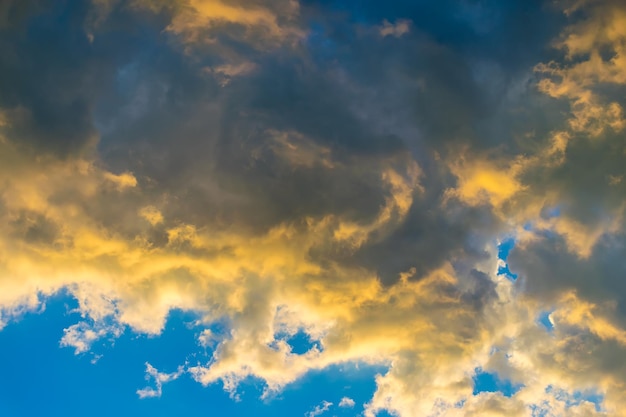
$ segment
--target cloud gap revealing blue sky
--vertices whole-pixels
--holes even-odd
[[[511,397],[523,387],[514,384],[509,380],[500,378],[497,373],[492,373],[484,371],[480,368],[477,368],[473,377],[474,384],[473,395],[476,395],[482,392],[500,392],[504,397]]]
[[[86,408],[94,407],[90,413],[95,416],[107,416],[123,407],[124,412],[165,416],[175,413],[201,413],[208,409],[220,414],[275,416],[288,416],[298,412],[303,414],[322,400],[334,401],[334,415],[350,415],[361,410],[375,389],[373,377],[386,369],[362,364],[348,364],[312,372],[282,392],[265,400],[259,399],[264,389],[262,381],[251,379],[244,382],[237,391],[238,402],[234,400],[217,385],[204,388],[185,375],[163,385],[163,392],[159,398],[140,399],[134,392],[155,382],[144,377],[145,360],[161,372],[175,371],[178,365],[186,361],[191,363],[202,359],[193,334],[198,332],[189,325],[195,320],[192,315],[179,312],[173,313],[164,332],[158,337],[149,338],[133,335],[128,332],[114,341],[104,341],[91,349],[95,353],[85,353],[75,357],[69,348],[59,349],[58,344],[63,327],[75,322],[76,301],[66,294],[59,294],[47,300],[45,313],[26,315],[18,325],[11,325],[0,333],[0,350],[2,374],[13,382],[6,386],[0,406],[3,415],[12,416],[45,414],[49,409],[67,409],[67,416],[81,416]],[[354,405],[338,405],[344,397],[354,401]],[[37,392],[41,401],[29,401],[33,392]],[[133,378],[118,379],[119,375],[132,375]],[[195,352],[181,357],[181,352]]]
[[[540,325],[544,326],[547,331],[551,331],[555,328],[550,318],[551,311],[544,311],[539,314],[538,322],[542,324]]]
[[[498,259],[502,261],[498,266],[497,273],[499,275],[503,275],[512,280],[516,280],[518,275],[510,271],[507,261],[508,256],[515,246],[515,239],[509,238],[500,243],[498,246]]]
[[[318,0],[3,0],[0,4],[0,370],[0,415],[12,417],[47,415],[171,415],[205,413],[244,416],[472,417],[477,416],[622,417],[626,408],[626,170],[626,4],[620,0],[464,0],[375,2]]]

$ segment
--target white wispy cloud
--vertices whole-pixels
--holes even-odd
[[[306,413],[305,414],[306,417],[315,417],[323,414],[330,409],[330,408],[333,404],[333,403],[326,401],[322,401],[322,403],[314,407],[314,409]]]
[[[162,396],[162,385],[177,379],[183,374],[184,370],[182,366],[172,373],[166,373],[160,372],[146,361],[146,380],[153,380],[154,384],[154,387],[147,387],[137,390],[137,394],[140,399],[149,398],[157,398]]]

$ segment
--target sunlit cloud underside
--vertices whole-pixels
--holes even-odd
[[[48,401],[49,414],[86,415],[75,399],[126,398],[116,413],[132,415],[186,410],[202,398],[230,415],[381,416],[626,416],[626,115],[626,3],[619,0],[487,1],[454,0],[377,2],[285,0],[86,0],[82,1],[6,0],[0,4],[0,366],[0,415],[37,415],[37,403],[23,400],[33,381],[65,370],[66,380]],[[41,367],[16,367],[30,355],[41,358]],[[94,388],[72,397],[81,385]]]

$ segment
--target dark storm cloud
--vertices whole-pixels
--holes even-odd
[[[9,223],[12,227],[12,234],[14,238],[21,239],[28,243],[52,245],[59,234],[58,225],[51,221],[41,214],[23,211],[14,219]]]
[[[570,57],[550,63],[555,70],[544,75],[551,83],[546,90],[553,101],[564,107],[563,115],[569,125],[558,127],[567,137],[560,162],[529,169],[520,177],[527,189],[518,202],[518,206],[544,200],[543,225],[538,226],[540,239],[528,242],[513,250],[510,258],[512,271],[521,273],[520,285],[523,291],[544,302],[554,302],[564,292],[575,291],[578,297],[599,304],[616,302],[622,326],[624,321],[626,289],[623,284],[624,232],[624,218],[626,203],[626,149],[624,145],[624,109],[626,105],[622,92],[624,88],[623,41],[626,35],[622,24],[625,11],[623,2],[579,2],[584,6],[570,13],[569,26],[555,42],[555,46]]]
[[[319,24],[323,29],[324,51],[329,49],[328,44],[334,45],[333,53],[349,69],[350,77],[364,85],[384,86],[378,93],[393,90],[395,97],[385,96],[385,106],[398,106],[393,111],[404,110],[405,123],[414,123],[423,134],[420,139],[439,149],[443,149],[452,142],[467,143],[482,149],[500,145],[515,149],[515,133],[524,130],[529,125],[546,132],[555,125],[537,123],[537,119],[546,118],[544,106],[533,85],[532,68],[539,62],[548,60],[559,53],[547,46],[558,35],[564,20],[562,14],[547,3],[537,1],[489,2],[461,1],[427,2],[399,2],[357,4],[353,3],[323,2],[324,6],[311,2],[310,8],[319,12]],[[382,24],[383,18],[392,23],[404,19],[411,21],[411,30],[399,40],[392,37],[377,39],[372,36],[356,36],[354,28]],[[337,13],[336,20],[326,18],[333,13]]]
[[[23,115],[19,121],[13,123],[13,136],[42,149],[62,155],[79,151],[88,143],[95,143],[98,135],[93,118],[94,110],[100,97],[109,87],[119,67],[145,46],[142,42],[148,37],[158,37],[161,29],[155,19],[139,17],[130,22],[123,15],[100,37],[91,40],[87,30],[93,10],[91,3],[86,1],[30,2],[9,2],[4,7],[4,19],[7,23],[0,26],[0,53],[3,58],[0,64],[0,106],[10,109],[18,109]]]
[[[484,251],[488,242],[487,233],[497,231],[501,226],[498,220],[486,210],[469,208],[461,206],[449,207],[445,210],[440,210],[441,196],[428,194],[427,196],[417,196],[407,217],[396,230],[379,238],[374,235],[371,242],[358,249],[356,252],[337,250],[331,247],[311,254],[317,259],[330,259],[352,265],[364,266],[376,272],[384,285],[391,285],[399,279],[399,274],[415,268],[412,279],[420,279],[433,270],[452,260],[460,260],[455,266],[460,276],[465,277],[470,272],[464,264],[471,265],[489,258],[489,254]]]
[[[526,293],[548,304],[555,303],[560,295],[565,291],[574,290],[581,297],[600,304],[604,301],[612,300],[618,302],[618,310],[623,317],[622,321],[626,323],[626,283],[623,278],[626,273],[626,266],[623,261],[626,242],[624,235],[614,236],[606,236],[599,241],[589,258],[583,259],[568,251],[566,243],[563,238],[546,232],[544,238],[527,246],[513,249],[509,258],[509,264],[512,271],[520,276],[519,284]]]
[[[426,194],[415,193],[413,207],[398,229],[374,238],[356,251],[340,248],[316,248],[310,255],[321,262],[336,261],[375,270],[385,284],[395,283],[400,273],[416,266],[418,278],[452,258],[483,259],[487,238],[502,226],[486,207],[470,208],[452,205],[441,210],[443,193],[455,183],[440,163],[433,160],[434,152],[448,153],[451,144],[469,144],[476,150],[503,145],[508,153],[516,151],[515,132],[524,133],[528,125],[543,131],[553,128],[560,110],[544,111],[544,100],[527,77],[535,63],[552,53],[545,46],[559,31],[561,18],[540,2],[512,2],[505,5],[468,2],[407,2],[349,7],[333,3],[302,5],[300,23],[311,25],[298,46],[286,45],[260,51],[248,43],[236,25],[220,28],[217,43],[196,45],[192,56],[185,52],[183,36],[165,31],[175,17],[175,9],[161,9],[157,14],[119,2],[91,29],[94,10],[88,3],[61,2],[37,8],[33,15],[3,29],[2,45],[8,59],[2,62],[2,106],[27,110],[24,123],[15,125],[17,137],[61,154],[79,150],[97,137],[103,162],[117,172],[133,171],[154,204],[158,203],[169,222],[186,222],[199,226],[241,227],[262,233],[279,224],[332,215],[362,223],[373,221],[388,195],[380,176],[387,159],[403,160],[411,151],[425,173],[420,180]],[[311,144],[328,149],[335,167],[331,169],[320,162],[296,166],[273,151],[275,131],[302,134]],[[132,225],[136,216],[103,194],[101,199],[84,201],[85,208],[103,225],[131,236],[142,229]],[[223,83],[215,68],[234,59],[252,62],[254,70]],[[379,36],[383,18],[392,23],[404,18],[410,21],[410,31],[399,38]],[[140,204],[141,198],[128,195],[129,203]],[[163,230],[153,241],[165,242]]]
[[[626,174],[626,148],[623,143],[623,133],[617,134],[613,132],[601,140],[590,140],[583,135],[576,136],[571,141],[564,155],[565,159],[563,163],[557,166],[541,168],[527,173],[524,179],[524,183],[532,185],[534,192],[540,195],[559,194],[553,201],[558,205],[559,213],[569,217],[583,224],[591,226],[601,224],[612,218],[621,218],[624,213],[619,214],[624,203],[626,194],[626,183],[622,180]]]
[[[10,108],[23,107],[29,114],[23,126],[15,126],[20,136],[27,137],[35,143],[62,153],[77,149],[95,133],[91,122],[90,107],[96,92],[93,76],[97,77],[98,68],[90,62],[91,48],[82,28],[86,4],[71,8],[66,7],[60,2],[55,5],[41,6],[42,12],[13,26],[4,27],[0,35],[0,52],[3,57],[0,73],[1,106]]]
[[[366,266],[378,272],[385,283],[394,283],[399,273],[416,266],[420,277],[452,257],[482,258],[485,242],[502,224],[485,208],[441,207],[445,190],[454,186],[454,179],[433,159],[435,152],[448,153],[452,145],[469,144],[475,151],[500,146],[511,154],[518,149],[515,139],[532,125],[537,136],[555,126],[560,110],[544,111],[545,98],[535,91],[530,75],[533,65],[554,53],[545,46],[558,32],[563,18],[541,2],[480,3],[476,2],[395,2],[388,4],[349,6],[335,3],[303,4],[299,21],[310,26],[301,42],[262,50],[250,45],[236,24],[220,28],[216,44],[194,44],[193,57],[184,49],[184,35],[165,31],[177,16],[174,9],[161,9],[157,14],[117,2],[92,31],[84,29],[94,14],[88,3],[59,3],[36,13],[34,17],[4,31],[4,46],[15,57],[4,64],[3,106],[26,108],[28,116],[19,136],[62,154],[79,149],[97,135],[103,162],[116,171],[133,171],[154,202],[162,202],[165,217],[201,226],[234,224],[262,232],[281,223],[333,215],[363,223],[374,219],[388,194],[380,175],[387,159],[403,160],[410,151],[425,172],[420,181],[426,191],[422,197],[416,193],[412,208],[400,228],[361,247],[355,252],[324,248],[311,256]],[[296,132],[311,144],[328,150],[336,167],[330,169],[319,161],[309,165],[295,165],[274,152],[275,132]],[[232,77],[226,84],[214,68],[244,58],[252,64],[250,73]],[[103,204],[92,207],[91,212],[112,228],[125,215],[104,199]],[[409,32],[398,38],[381,36],[378,29],[385,19],[393,24],[401,18],[411,22]]]
[[[503,144],[511,152],[516,149],[510,124],[524,133],[530,119],[544,120],[544,131],[556,117],[539,111],[544,99],[534,91],[531,80],[524,78],[558,27],[545,24],[551,15],[541,4],[481,5],[455,2],[458,13],[449,13],[450,4],[434,5],[400,3],[374,10],[367,7],[348,16],[336,5],[303,5],[301,21],[314,24],[296,49],[289,45],[261,53],[233,37],[222,36],[216,45],[198,45],[193,58],[184,54],[174,35],[148,37],[137,41],[135,54],[118,63],[110,78],[110,88],[99,93],[95,116],[102,138],[99,146],[106,163],[117,170],[127,169],[154,183],[155,197],[167,195],[166,214],[197,225],[236,224],[262,232],[282,222],[295,222],[307,216],[319,218],[331,214],[355,221],[373,220],[388,194],[382,187],[380,172],[382,161],[412,153],[425,172],[422,181],[427,194],[417,199],[401,228],[351,253],[323,250],[311,256],[361,264],[377,271],[385,283],[394,283],[399,273],[417,265],[420,277],[452,256],[481,257],[486,235],[496,231],[499,222],[484,208],[441,208],[443,192],[455,182],[433,158],[434,151],[446,153],[452,144],[469,144],[480,150]],[[270,151],[275,136],[269,131],[296,132],[315,145],[329,149],[337,168],[331,169],[319,163],[309,166],[293,166]],[[255,69],[222,85],[213,68],[233,57],[248,57]],[[393,22],[400,18],[412,20],[411,31],[400,38],[379,36],[382,16]],[[95,43],[107,40],[106,27],[121,17],[113,14],[95,37]],[[531,38],[522,29],[538,25]]]

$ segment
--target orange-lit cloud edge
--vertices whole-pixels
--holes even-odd
[[[330,249],[349,254],[402,228],[412,206],[428,196],[420,164],[408,153],[375,159],[342,157],[297,131],[267,129],[269,148],[261,150],[295,169],[316,168],[336,173],[363,168],[378,179],[382,200],[376,215],[363,221],[343,214],[292,218],[259,232],[241,224],[215,221],[196,224],[182,213],[168,215],[169,194],[154,189],[152,180],[129,171],[112,171],[99,157],[95,140],[79,154],[63,157],[41,153],[11,137],[11,126],[31,116],[21,108],[2,108],[0,142],[1,221],[5,231],[0,238],[0,326],[19,319],[25,311],[38,310],[47,297],[66,288],[77,300],[84,320],[66,329],[61,344],[86,353],[94,341],[128,331],[159,335],[172,308],[196,312],[200,328],[225,318],[230,326],[229,338],[213,340],[208,329],[197,343],[213,343],[216,351],[209,363],[187,364],[171,375],[148,369],[164,384],[186,371],[202,385],[222,381],[226,390],[236,393],[238,383],[250,375],[266,381],[266,395],[272,395],[310,371],[350,361],[389,365],[389,372],[376,378],[377,389],[364,410],[368,417],[383,409],[401,416],[529,416],[534,405],[556,416],[618,416],[626,407],[626,376],[618,371],[608,372],[601,356],[613,351],[616,357],[626,358],[626,329],[612,297],[590,298],[577,287],[564,285],[542,297],[497,273],[499,262],[496,255],[498,239],[513,235],[521,249],[547,243],[546,231],[558,236],[563,251],[579,262],[592,262],[599,239],[623,233],[624,202],[608,199],[601,217],[586,219],[564,212],[558,216],[545,216],[545,208],[577,204],[567,182],[560,179],[573,147],[619,140],[626,123],[621,105],[606,98],[596,85],[626,85],[626,12],[619,7],[590,1],[567,6],[563,11],[574,14],[576,8],[588,7],[588,18],[566,28],[552,46],[566,52],[566,61],[538,63],[532,71],[539,80],[534,87],[551,100],[567,100],[572,106],[565,123],[522,153],[510,156],[497,148],[487,151],[466,146],[452,147],[436,161],[456,178],[437,204],[454,217],[453,203],[488,210],[502,223],[482,250],[491,255],[470,266],[485,276],[486,282],[459,277],[455,266],[463,254],[449,253],[450,258],[421,276],[410,266],[390,285],[383,284],[372,267],[348,262],[321,261],[310,254]],[[298,4],[292,0],[277,8],[239,5],[213,0],[179,3],[137,0],[131,6],[154,13],[164,7],[172,8],[173,18],[168,29],[190,57],[212,40],[210,33],[229,23],[243,26],[242,39],[260,51],[298,41],[306,32],[297,26]],[[472,395],[475,368],[494,371],[523,387],[509,398],[498,392]],[[206,69],[225,83],[254,71],[255,65],[238,56],[228,56],[221,65]],[[323,347],[297,356],[277,334],[294,334],[302,330]],[[600,412],[590,401],[569,406],[566,397],[588,389],[605,396]],[[622,173],[601,170],[588,173],[609,188],[623,185]],[[397,28],[387,21],[371,30],[400,39],[412,27],[404,20]],[[90,29],[96,37],[98,23],[115,1],[99,1]],[[536,322],[542,311],[549,311],[554,331],[548,333]],[[615,55],[607,61],[600,53],[610,47]],[[154,244],[153,234],[164,235],[164,244]],[[139,391],[139,395],[150,396],[155,392]]]

